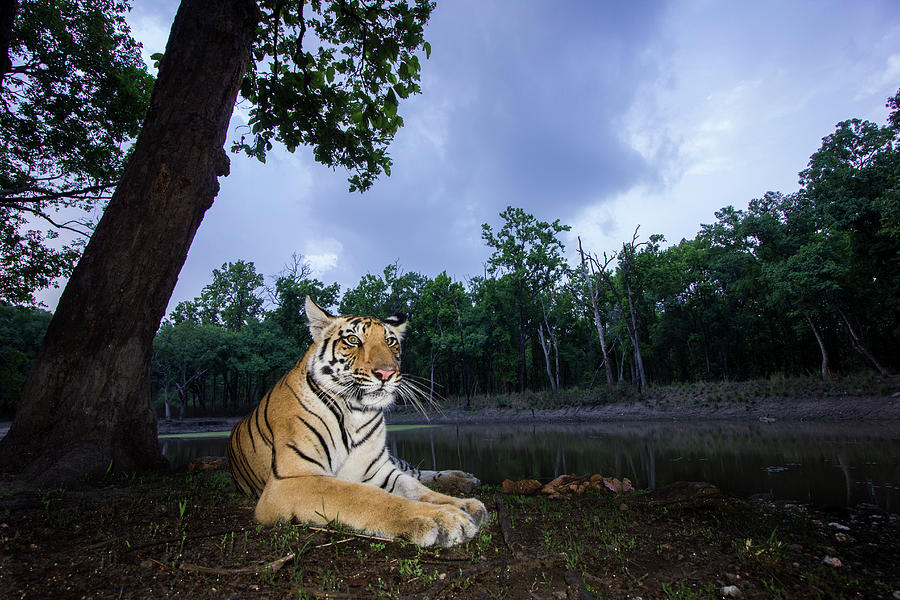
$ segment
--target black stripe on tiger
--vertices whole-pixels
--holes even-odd
[[[362,483],[366,483],[372,479],[377,474],[381,467],[385,463],[381,462],[379,465],[372,473],[371,475],[368,475],[373,466],[380,462],[387,450],[384,446],[381,451],[376,458],[372,460],[364,472],[361,481]]]
[[[344,421],[344,416],[339,407],[326,391],[320,388],[314,381],[308,372],[306,379],[310,388],[315,394],[326,406],[330,410],[337,420],[344,448],[349,451],[350,447],[349,440],[349,435],[346,429]]]
[[[265,444],[271,448],[274,445],[271,439],[267,438],[260,425],[260,415],[262,406],[258,406],[254,411],[253,416],[253,425],[255,425],[256,431],[259,433],[260,437]]]
[[[327,471],[324,466],[324,465],[314,458],[308,456],[304,453],[292,443],[289,443],[285,445],[294,452],[301,458],[320,467],[323,471]]]
[[[270,436],[269,438],[270,442],[268,442],[271,447],[274,443],[274,433],[269,419],[268,412],[271,397],[274,387],[268,391],[268,393],[265,398],[263,408],[263,419]]]
[[[245,455],[242,451],[239,456],[235,454],[234,448],[230,445],[229,450],[229,462],[233,474],[240,476],[239,486],[247,493],[252,493],[258,497],[261,493],[265,484],[250,467]]]
[[[354,448],[364,444],[383,423],[383,414],[381,411],[377,411],[375,415],[365,424],[357,430],[357,433],[374,421],[375,423],[361,439],[353,441],[353,446]]]
[[[233,431],[229,448],[229,465],[237,483],[245,492],[252,493],[258,496],[261,492],[264,486],[264,482],[255,471],[251,468],[241,445],[240,437],[235,435]],[[235,430],[239,427],[244,424],[244,420],[235,426]],[[250,430],[248,423],[248,433]]]
[[[395,477],[393,482],[391,485],[390,489],[386,489],[389,493],[393,493],[398,480],[402,474],[400,471],[394,471]]]
[[[290,391],[299,404],[305,409],[307,413],[311,414],[317,418],[321,422],[328,434],[332,446],[335,446],[335,441],[328,423],[316,412],[308,408],[304,403],[302,399],[291,385],[287,383],[287,386]]]
[[[332,472],[332,463],[331,454],[323,437],[316,428],[315,428],[299,415],[297,415],[297,419],[313,433],[319,441],[320,449],[324,450],[325,456],[328,462],[328,471]]]

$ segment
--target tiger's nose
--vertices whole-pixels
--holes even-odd
[[[383,381],[387,381],[396,371],[393,369],[375,369],[374,371],[377,376]]]

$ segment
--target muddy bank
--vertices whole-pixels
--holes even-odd
[[[900,398],[888,396],[841,397],[839,398],[800,398],[776,397],[745,402],[726,402],[712,403],[704,401],[670,402],[663,400],[638,401],[596,406],[575,406],[542,409],[512,408],[445,409],[430,412],[428,422],[444,423],[556,422],[673,420],[684,421],[725,420],[745,420],[769,422],[780,421],[900,421]],[[422,414],[413,410],[401,409],[391,412],[388,418],[389,423],[415,423],[424,421]]]
[[[670,394],[662,394],[647,400],[636,400],[602,405],[580,404],[550,408],[530,408],[526,405],[504,407],[501,400],[467,410],[463,407],[429,408],[427,417],[411,407],[396,407],[387,417],[389,424],[513,423],[663,421],[759,421],[763,422],[830,421],[900,421],[900,392],[892,385],[887,393],[856,395],[843,393],[838,395],[780,396],[734,400],[708,396],[674,397]],[[160,419],[157,429],[160,435],[230,430],[240,417],[203,417],[168,421]],[[0,439],[8,432],[10,422],[0,422]]]
[[[897,421],[900,425],[900,398],[888,396],[849,396],[840,398],[800,398],[778,397],[747,402],[729,402],[713,404],[690,401],[686,402],[671,402],[656,400],[638,401],[596,406],[572,406],[542,409],[485,407],[468,410],[460,408],[431,409],[426,419],[420,411],[401,406],[387,415],[388,424],[414,424],[423,423],[444,424],[467,423],[473,424],[510,423],[665,421],[750,421],[773,422],[819,421]],[[171,434],[230,430],[239,418],[199,418],[158,422],[160,435]],[[0,424],[0,437],[5,432]]]

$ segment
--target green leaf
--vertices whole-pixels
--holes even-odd
[[[428,59],[430,59],[431,51],[431,45],[429,42],[425,41],[423,44],[423,48],[425,51],[427,60]]]

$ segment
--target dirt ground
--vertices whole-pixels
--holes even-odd
[[[422,549],[402,540],[389,541],[355,535],[339,528],[323,530],[289,523],[267,528],[252,523],[253,501],[235,492],[226,470],[214,469],[197,472],[169,472],[121,478],[81,489],[0,494],[0,597],[7,598],[465,598],[587,599],[592,598],[900,598],[900,521],[870,505],[833,513],[817,513],[802,506],[752,502],[724,497],[709,485],[675,485],[648,493],[587,492],[567,497],[505,495],[497,486],[475,490],[491,511],[490,523],[470,542],[448,549]]]

